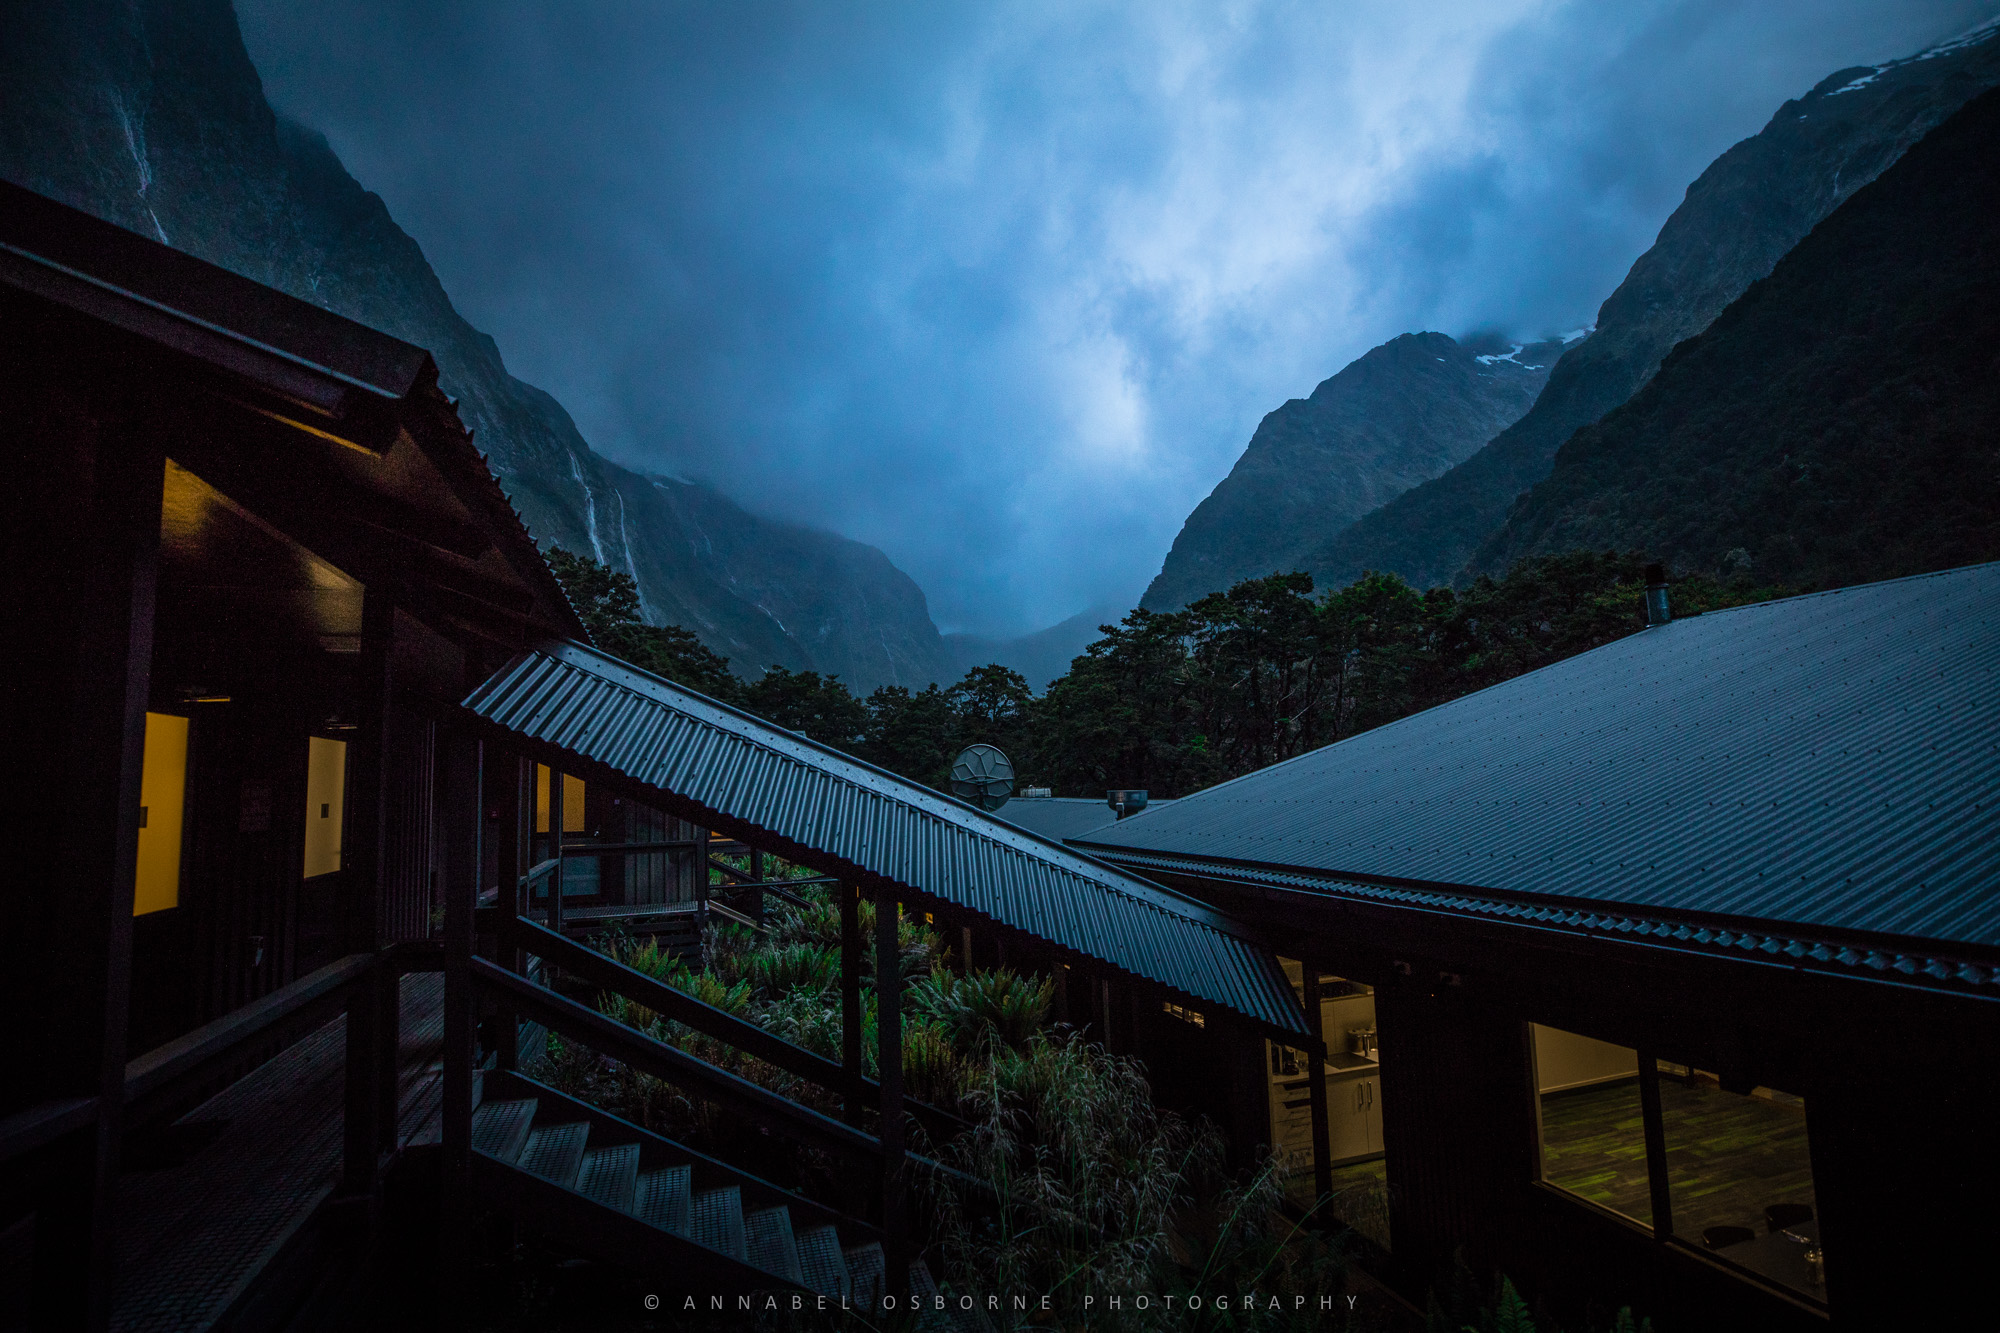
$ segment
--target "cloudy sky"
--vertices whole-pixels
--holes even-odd
[[[1834,69],[1906,55],[1983,19],[1996,0],[1472,0],[1415,5],[1234,0],[999,0],[985,4],[487,0],[471,2],[236,0],[249,47],[277,107],[318,128],[423,246],[463,314],[496,337],[513,372],[556,393],[599,451],[632,465],[710,481],[748,507],[878,544],[924,588],[940,628],[1020,633],[1098,604],[1132,605],[1190,510],[1227,471],[1264,413],[1405,330],[1548,332],[1586,324],[1707,162]]]

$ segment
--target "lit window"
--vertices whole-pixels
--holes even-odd
[[[565,773],[562,787],[564,833],[580,833],[585,831],[585,785],[582,779]],[[549,828],[550,783],[548,767],[536,765],[536,833],[547,833]]]
[[[1541,1126],[1542,1178],[1560,1189],[1648,1226],[1658,1240],[1682,1242],[1742,1272],[1824,1303],[1825,1287],[1804,1099],[1766,1086],[1730,1092],[1715,1073],[1559,1029],[1530,1024]]]
[[[1657,1074],[1673,1234],[1729,1262],[1817,1300],[1824,1300],[1823,1265],[1818,1246],[1817,1205],[1809,1151],[1804,1099],[1762,1086],[1743,1094],[1724,1090],[1714,1073],[1659,1060]]]
[[[1205,1018],[1202,1013],[1173,1002],[1164,1002],[1163,1011],[1168,1015],[1196,1027],[1205,1027]]]
[[[1650,1226],[1652,1209],[1637,1051],[1556,1028],[1531,1024],[1541,1137],[1541,1176],[1545,1181],[1581,1198]]]
[[[139,819],[138,855],[133,909],[136,916],[177,907],[181,860],[189,723],[185,717],[147,712],[145,716]]]
[[[339,871],[342,867],[346,742],[311,736],[308,741],[306,816],[304,847],[304,876],[308,878]]]

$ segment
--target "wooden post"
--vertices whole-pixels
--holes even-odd
[[[564,846],[566,818],[563,775],[550,765],[549,770],[549,793],[550,855],[556,862],[547,880],[549,899],[547,911],[549,929],[560,934],[563,929],[563,912],[562,895],[564,872]]]
[[[1665,1241],[1673,1236],[1671,1191],[1664,1165],[1667,1161],[1661,1104],[1657,1057],[1650,1048],[1637,1051],[1642,1117],[1642,1130],[1649,1162],[1656,1164],[1650,1175],[1650,1198],[1656,1239]]]
[[[443,1044],[442,1129],[443,1172],[441,1208],[443,1276],[440,1308],[449,1315],[465,1310],[470,1278],[470,1146],[475,1025],[475,1008],[471,977],[475,910],[483,858],[482,743],[461,735],[446,735],[446,780],[440,814],[445,830],[445,1001]]]
[[[878,1009],[878,1055],[880,1098],[880,1139],[882,1151],[882,1228],[885,1263],[883,1293],[902,1299],[909,1293],[909,1256],[904,1173],[905,1168],[899,930],[898,903],[887,891],[876,894],[876,989]]]
[[[46,874],[14,874],[21,911],[7,952],[7,982],[18,988],[7,1077],[12,1085],[0,1105],[25,1105],[44,1098],[99,1097],[98,1117],[49,1154],[46,1190],[39,1195],[28,1324],[39,1329],[101,1329],[109,1319],[114,1248],[113,1231],[127,1038],[144,721],[150,690],[165,459],[159,426],[135,404],[116,404],[92,431],[9,418],[2,426],[15,465],[6,506],[10,588],[17,595],[4,658],[16,698],[9,724],[11,771],[39,776],[52,800],[11,800],[15,847],[61,848],[37,860]],[[9,411],[21,401],[0,390]]]
[[[842,1068],[846,1083],[843,1100],[844,1119],[851,1125],[860,1125],[863,1109],[862,1080],[862,1013],[860,982],[863,959],[858,909],[860,897],[859,885],[843,881],[837,887],[840,917],[842,1034]]]
[[[364,592],[361,652],[357,672],[358,718],[348,754],[349,810],[346,843],[342,850],[346,951],[353,953],[379,949],[386,828],[390,803],[387,781],[394,604],[386,587],[377,583]],[[387,1135],[393,1135],[395,1070],[393,1060],[383,1061],[381,1048],[385,1030],[382,982],[372,973],[355,984],[347,1001],[342,1191],[350,1195],[372,1195],[385,1134],[385,1100],[388,1120]],[[390,1094],[384,1098],[385,1063]]]
[[[1332,1193],[1331,1148],[1327,1080],[1326,1047],[1318,966],[1309,959],[1304,961],[1304,1009],[1310,1040],[1307,1052],[1308,1085],[1314,1165],[1315,1206],[1323,1205]]]
[[[345,1022],[342,1193],[352,1196],[373,1194],[381,1134],[380,1060],[379,1055],[381,1001],[375,971],[371,969],[352,984],[347,995]],[[387,959],[377,956],[375,968],[385,967]]]

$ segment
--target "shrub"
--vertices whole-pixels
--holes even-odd
[[[949,1108],[958,1102],[967,1068],[946,1033],[934,1024],[920,1021],[912,1023],[906,1021],[903,1033],[904,1087],[909,1096],[934,1105]]]
[[[798,992],[824,992],[835,988],[839,977],[840,961],[838,950],[802,942],[771,948],[765,948],[749,955],[745,971],[749,984],[762,999],[772,1000]]]
[[[910,988],[911,1008],[940,1026],[959,1050],[968,1055],[982,1054],[994,1040],[1011,1049],[1021,1049],[1045,1025],[1054,995],[1053,980],[1025,977],[1008,970],[976,971],[959,978],[936,966],[928,977]]]

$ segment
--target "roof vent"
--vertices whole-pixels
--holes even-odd
[[[1107,802],[1119,820],[1144,809],[1148,801],[1148,789],[1119,789],[1107,791]]]
[[[1664,625],[1672,619],[1669,602],[1666,575],[1662,564],[1652,563],[1645,567],[1646,589],[1645,596],[1647,627]]]

